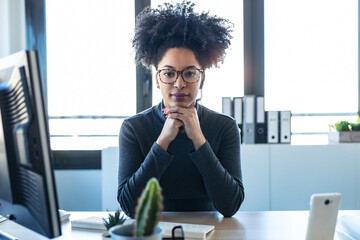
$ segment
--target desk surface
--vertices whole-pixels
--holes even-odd
[[[272,239],[276,240],[287,239],[305,239],[305,234],[307,225],[308,211],[272,211],[244,212],[240,211],[231,218],[225,218],[220,214],[216,212],[183,212],[179,213],[171,212],[164,212],[162,221],[202,224],[214,225],[215,229],[208,234],[206,239],[212,240],[229,239],[263,240]],[[101,240],[102,231],[88,231],[71,229],[71,223],[68,221],[62,225],[62,236],[54,239],[59,240],[66,240],[75,239],[80,240],[84,239],[89,240]],[[34,239],[42,240],[47,239],[29,230],[23,228],[19,229],[19,225],[8,221],[0,223],[0,230],[4,231],[17,237],[21,240]],[[107,212],[71,212],[71,220],[92,216],[107,216]],[[360,210],[351,210],[349,211],[339,211],[339,218],[343,215],[353,215],[360,216]]]

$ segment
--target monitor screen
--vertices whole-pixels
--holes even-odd
[[[50,150],[47,115],[45,111],[37,55],[35,51],[23,51],[0,59],[0,215],[26,227],[47,237],[51,238],[61,235],[59,216],[53,169],[53,163]]]

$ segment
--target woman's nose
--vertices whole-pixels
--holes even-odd
[[[177,78],[174,83],[174,86],[179,89],[181,89],[185,87],[186,87],[186,83],[183,79],[181,75],[179,74]]]

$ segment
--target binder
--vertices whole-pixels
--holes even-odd
[[[234,117],[238,126],[240,129],[241,138],[241,142],[242,142],[243,136],[243,98],[241,97],[235,97],[233,98],[233,102],[234,110],[233,108]]]
[[[250,144],[254,144],[255,142],[255,95],[246,95],[243,97],[244,111],[244,115],[243,128],[244,126],[243,137],[244,143]]]
[[[267,143],[267,131],[266,118],[264,106],[264,97],[262,96],[258,96],[256,99],[256,114],[255,133],[255,143]]]
[[[267,112],[268,119],[267,117],[268,122],[267,126],[268,126],[267,132],[268,130],[268,135],[267,140],[268,138],[268,143],[279,143],[279,112],[277,111],[268,111],[270,112]]]
[[[233,105],[231,97],[222,97],[222,113],[227,115],[233,117],[233,108],[232,104]]]
[[[291,143],[291,112],[289,111],[281,111],[280,114],[280,143]]]

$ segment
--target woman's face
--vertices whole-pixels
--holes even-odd
[[[179,73],[179,75],[175,82],[168,84],[162,82],[159,78],[159,74],[156,74],[156,83],[160,88],[163,98],[165,107],[181,106],[186,108],[195,106],[196,100],[199,90],[200,84],[202,80],[200,76],[199,81],[191,83],[185,82]],[[172,69],[170,70],[182,71],[185,69],[194,69],[194,67],[201,70],[201,67],[197,60],[196,60],[194,52],[188,49],[184,48],[170,48],[165,54],[157,66],[157,70]]]

